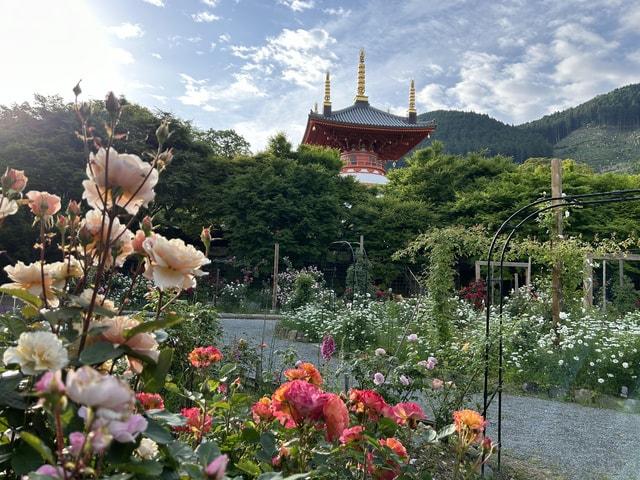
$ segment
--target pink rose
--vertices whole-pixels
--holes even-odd
[[[29,201],[29,207],[34,215],[45,219],[50,217],[59,211],[61,207],[60,197],[47,192],[33,191],[29,191],[26,195]]]
[[[79,455],[85,443],[85,435],[81,432],[76,431],[69,434],[70,447],[70,451],[72,455],[77,456]]]
[[[434,390],[438,390],[443,388],[444,384],[443,380],[435,378],[435,379],[432,380],[432,387]]]
[[[45,372],[35,385],[35,389],[37,393],[43,395],[45,394],[64,393],[65,389],[64,381],[62,381],[61,370],[54,371],[56,372],[50,371]]]
[[[146,430],[148,423],[146,419],[141,415],[135,414],[130,416],[124,421],[111,420],[108,424],[108,428],[110,433],[117,442],[124,443],[134,442],[138,435]]]
[[[26,185],[28,180],[26,176],[24,175],[24,171],[11,168],[7,168],[5,173],[1,179],[3,189],[12,190],[15,192],[22,192]]]
[[[132,411],[135,405],[135,395],[128,385],[114,376],[102,374],[88,366],[84,366],[76,370],[67,372],[66,389],[68,397],[79,404],[94,407],[107,409],[117,412],[128,411]]]
[[[222,480],[224,477],[229,459],[227,455],[220,455],[205,467],[205,473],[209,479],[214,480]]]

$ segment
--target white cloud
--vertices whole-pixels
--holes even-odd
[[[149,96],[162,103],[162,104],[166,104],[168,100],[168,97],[163,95],[151,94]]]
[[[220,17],[212,13],[206,11],[202,11],[191,15],[192,19],[197,23],[210,23],[212,22],[220,19]]]
[[[225,33],[218,36],[219,40],[221,42],[227,43],[230,42],[231,38],[231,37],[229,34]]]
[[[445,89],[441,84],[431,83],[416,92],[416,97],[417,107],[422,110],[436,110],[447,109],[452,106],[447,102]]]
[[[151,52],[151,56],[154,58],[159,59],[157,60],[162,60],[162,58],[161,54],[160,54],[156,52],[152,53]]]
[[[314,8],[314,0],[279,0],[279,3],[286,6],[295,12],[299,12],[304,10]]]
[[[342,6],[338,8],[329,8],[323,9],[323,12],[329,15],[332,15],[342,17],[346,17],[350,15],[352,10],[348,9],[344,9]]]
[[[165,5],[165,0],[143,0],[143,2],[153,5],[157,7],[164,7]]]
[[[260,47],[232,46],[231,50],[234,55],[249,62],[242,67],[246,71],[256,70],[270,76],[275,68],[279,68],[282,79],[300,86],[311,88],[317,85],[331,65],[335,55],[328,51],[328,46],[336,42],[326,30],[317,28],[309,30],[300,29],[294,30],[285,29],[276,37],[269,37],[266,44]]]
[[[132,54],[128,51],[122,48],[116,47],[111,47],[107,50],[110,57],[114,62],[125,65],[129,65],[135,63],[135,60]]]
[[[121,39],[138,38],[143,36],[145,32],[140,24],[134,24],[127,22],[125,22],[117,26],[113,26],[108,28],[109,32]]]
[[[216,50],[215,49],[217,45],[217,43],[212,41],[211,43],[210,41],[210,51]]]
[[[207,5],[207,6],[212,8],[217,6],[218,2],[218,0],[201,0],[203,4]]]
[[[184,105],[196,106],[200,107],[207,111],[211,112],[219,110],[218,105],[224,104],[226,108],[236,108],[238,103],[243,101],[252,100],[258,97],[263,97],[267,95],[255,84],[251,75],[247,73],[237,73],[233,75],[233,82],[225,84],[210,85],[207,79],[199,80],[181,72],[180,77],[185,89],[185,94],[177,98]]]

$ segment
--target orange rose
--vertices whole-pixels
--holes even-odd
[[[325,401],[323,409],[323,414],[326,427],[326,437],[328,441],[333,441],[337,440],[349,424],[349,413],[343,401],[338,395],[329,393],[330,394],[325,394]]]
[[[285,370],[284,374],[287,379],[292,380],[304,380],[312,384],[318,386],[322,386],[323,380],[320,373],[315,366],[311,363],[306,362],[301,364],[298,368]]]

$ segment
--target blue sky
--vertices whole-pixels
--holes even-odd
[[[364,46],[367,54],[367,93],[372,104],[399,114],[406,114],[410,78],[416,80],[418,112],[450,108],[483,112],[508,123],[520,123],[584,101],[620,86],[640,81],[640,2],[631,0],[477,1],[453,0],[369,0],[0,0],[0,64],[2,68],[0,104],[29,100],[33,93],[60,94],[71,100],[70,89],[80,77],[87,96],[98,98],[110,89],[148,107],[171,111],[203,128],[235,129],[250,141],[254,150],[262,148],[270,135],[284,130],[295,145],[301,140],[308,112],[315,102],[322,104],[324,71],[331,70],[333,109],[349,106],[355,93],[358,50]]]

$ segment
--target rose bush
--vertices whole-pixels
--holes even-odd
[[[413,465],[417,450],[453,435],[453,426],[437,432],[425,422],[426,416],[421,406],[405,398],[391,403],[382,381],[380,391],[366,386],[341,393],[330,391],[317,367],[303,362],[283,371],[286,381],[274,389],[274,384],[257,384],[272,393],[259,399],[250,391],[247,364],[255,359],[240,342],[220,349],[198,334],[220,332],[217,324],[182,331],[191,334],[188,351],[179,337],[171,338],[185,320],[190,323],[212,319],[206,307],[186,308],[179,298],[183,290],[195,287],[209,261],[206,255],[181,240],[162,237],[144,210],[154,200],[157,182],[174,155],[165,145],[170,134],[166,121],[157,128],[154,152],[147,152],[148,162],[134,154],[120,154],[112,147],[114,139],[124,137],[117,129],[122,108],[112,92],[105,99],[108,121],[103,139],[90,121],[91,108],[77,100],[81,89],[76,85],[76,111],[87,154],[83,196],[88,206],[84,214],[79,203],[70,201],[64,213],[58,196],[34,191],[21,198],[28,180],[24,173],[9,169],[1,179],[0,222],[24,205],[33,213],[40,259],[30,265],[19,262],[5,269],[11,281],[0,287],[1,293],[15,297],[20,309],[2,316],[3,369],[0,375],[0,421],[5,431],[0,444],[0,467],[7,478],[76,480],[87,478],[124,479],[153,477],[205,479],[246,478],[272,479],[293,478],[425,478]],[[150,280],[149,308],[131,311],[130,297],[140,279]],[[114,274],[126,263],[134,275],[126,288],[112,292]],[[398,374],[399,386],[408,387],[418,375],[403,368],[387,375],[388,379]],[[346,324],[366,327],[367,317],[357,313]],[[45,251],[59,251],[59,261],[45,262]],[[433,369],[435,360],[424,358],[425,368],[408,353],[418,368]],[[328,341],[325,352],[329,359],[337,347]],[[466,430],[458,429],[459,441],[469,443]],[[407,336],[409,344],[417,348],[419,336]],[[171,411],[169,397],[182,404]],[[473,441],[481,440],[476,428]]]

